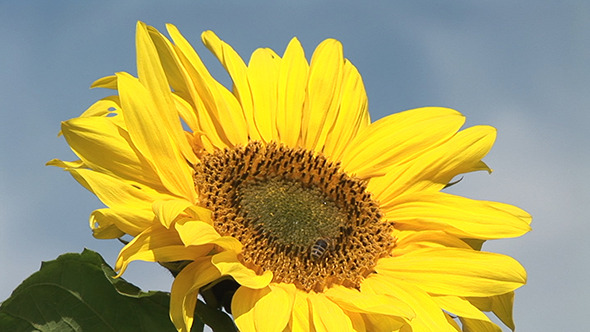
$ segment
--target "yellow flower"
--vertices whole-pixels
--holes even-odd
[[[355,67],[344,57],[341,44],[332,38],[320,43],[308,64],[298,39],[292,39],[282,57],[269,49],[256,49],[247,66],[234,50],[209,30],[202,35],[203,41],[227,70],[234,84],[231,92],[213,78],[190,45],[173,25],[167,25],[171,40],[140,21],[136,36],[138,79],[124,72],[96,81],[93,86],[116,89],[119,94],[99,101],[79,117],[62,123],[62,133],[80,160],[72,162],[53,160],[48,164],[62,166],[109,207],[92,212],[90,223],[96,238],[113,238],[128,234],[135,238],[121,250],[116,267],[122,274],[131,260],[166,262],[191,261],[177,276],[172,287],[170,317],[179,330],[188,331],[192,325],[197,293],[205,286],[231,276],[240,286],[232,297],[231,312],[240,331],[458,331],[468,331],[500,330],[482,311],[492,311],[511,329],[513,291],[526,282],[526,271],[511,257],[479,250],[485,240],[520,236],[530,230],[531,217],[519,208],[502,203],[474,200],[441,192],[457,174],[490,169],[481,161],[493,145],[496,130],[488,126],[476,126],[461,130],[465,118],[455,110],[430,107],[401,112],[371,123],[363,83]]]

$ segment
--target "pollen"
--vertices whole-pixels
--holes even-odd
[[[274,275],[273,282],[291,283],[306,291],[320,291],[335,284],[358,289],[363,279],[372,272],[378,258],[390,255],[396,241],[392,235],[393,223],[383,219],[377,203],[373,201],[370,193],[366,191],[366,183],[343,172],[338,163],[332,162],[320,154],[300,148],[290,148],[277,143],[251,142],[245,146],[234,147],[203,155],[200,163],[196,165],[195,183],[202,205],[212,210],[214,226],[221,235],[235,237],[244,245],[240,257],[242,263],[259,273],[269,269]]]

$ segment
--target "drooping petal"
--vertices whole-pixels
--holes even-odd
[[[217,268],[211,264],[209,257],[196,260],[185,267],[182,270],[176,277],[172,285],[170,303],[170,318],[173,323],[180,332],[190,332],[193,323],[197,297],[200,288],[216,280],[221,276]]]
[[[350,144],[346,146],[342,156],[342,166],[344,170],[361,178],[367,178],[384,174],[386,170],[397,165],[403,165],[423,154],[430,149],[440,145],[450,139],[464,123],[465,119],[463,115],[452,109],[432,107],[411,110],[390,115],[371,124],[358,134]]]
[[[289,322],[294,300],[294,286],[281,285],[273,285],[260,289],[253,289],[243,286],[238,289],[234,295],[232,301],[232,314],[234,315],[236,324],[241,331],[283,331]]]
[[[130,262],[135,260],[150,261],[154,262],[158,261],[169,262],[173,261],[190,260],[205,256],[211,250],[212,246],[184,246],[177,233],[157,224],[152,225],[132,240],[122,249],[116,262],[115,269],[119,271],[119,275],[123,274]]]
[[[497,295],[512,291],[526,283],[526,273],[523,267],[515,260],[508,256],[493,253],[476,251],[467,249],[449,248],[428,248],[414,251],[398,257],[384,258],[378,261],[375,270],[391,278],[402,280],[413,283],[428,292],[436,294],[479,297]]]
[[[383,211],[388,218],[395,221],[397,229],[424,230],[441,230],[461,238],[495,239],[521,236],[531,229],[528,222],[531,218],[526,212],[514,207],[511,214],[504,210],[505,204],[499,204],[495,202],[475,200],[440,192],[420,192],[412,194],[404,195],[391,201],[387,206],[383,206]]]

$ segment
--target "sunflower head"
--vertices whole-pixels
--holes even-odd
[[[498,329],[482,311],[491,311],[513,329],[511,312],[513,291],[525,283],[526,273],[520,264],[508,256],[480,251],[485,240],[519,236],[530,230],[530,215],[518,208],[502,203],[473,200],[441,192],[458,174],[489,169],[482,159],[492,147],[496,131],[490,126],[477,126],[461,130],[465,117],[451,109],[431,107],[400,112],[371,123],[363,83],[357,69],[344,57],[341,44],[331,38],[319,44],[308,63],[298,39],[292,39],[282,56],[267,48],[254,51],[247,65],[228,44],[209,31],[202,34],[203,42],[227,70],[233,82],[231,91],[213,78],[193,48],[173,25],[167,26],[170,39],[140,21],[137,28],[138,78],[122,72],[96,81],[93,86],[115,89],[118,94],[99,101],[79,117],[63,123],[62,133],[80,160],[72,162],[54,160],[49,163],[64,168],[108,206],[93,212],[90,224],[98,238],[115,238],[127,233],[134,237],[120,252],[116,267],[122,273],[133,259],[164,262],[189,261],[172,284],[170,317],[179,330],[190,331],[197,295],[225,279],[234,282],[231,310],[240,331],[327,330],[388,331],[404,329],[443,331]],[[274,319],[266,319],[270,309]]]

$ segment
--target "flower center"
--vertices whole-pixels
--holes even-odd
[[[297,181],[278,178],[272,178],[265,180],[245,183],[238,189],[238,202],[240,214],[245,218],[250,219],[254,228],[259,228],[261,232],[279,244],[287,246],[296,247],[301,250],[309,248],[320,238],[336,238],[340,231],[340,226],[344,224],[346,216],[331,199],[316,187],[307,187]]]
[[[319,291],[334,284],[357,288],[365,277],[372,272],[377,260],[390,254],[395,242],[392,235],[393,223],[382,219],[378,205],[372,200],[363,181],[349,176],[340,170],[338,164],[328,161],[325,157],[303,149],[292,149],[276,143],[249,142],[249,144],[204,155],[195,170],[195,183],[203,205],[213,211],[214,226],[220,234],[237,238],[244,245],[240,257],[242,263],[260,273],[265,270],[271,270],[274,276],[273,282],[294,283],[299,289]]]

